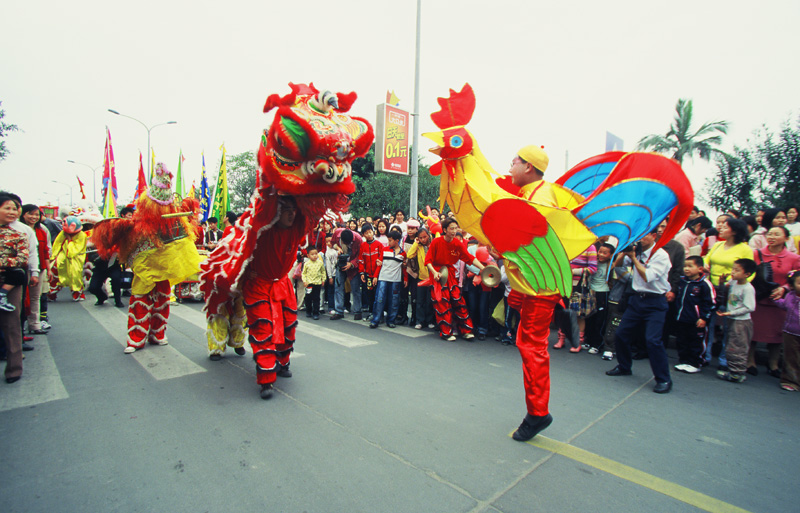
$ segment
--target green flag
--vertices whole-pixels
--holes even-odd
[[[222,151],[222,156],[216,187],[212,211],[212,216],[222,219],[230,209],[230,199],[228,189],[226,159],[226,153],[224,143],[220,148]]]
[[[185,193],[183,184],[182,173],[181,166],[182,168],[182,163],[185,159],[182,155],[182,149],[179,155],[179,160],[175,184],[175,191],[180,201],[185,197]]]

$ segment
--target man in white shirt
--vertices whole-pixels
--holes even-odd
[[[634,292],[630,297],[616,334],[616,348],[619,365],[605,373],[610,376],[626,376],[632,374],[631,342],[639,326],[644,324],[646,341],[652,371],[656,381],[653,391],[662,394],[671,391],[672,385],[666,351],[662,341],[662,335],[668,304],[665,294],[671,290],[668,279],[671,263],[668,254],[662,249],[652,251],[658,236],[655,229],[639,242],[640,252],[630,248],[619,255],[615,265],[633,265],[632,276],[632,285]]]

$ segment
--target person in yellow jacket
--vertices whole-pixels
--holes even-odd
[[[431,286],[420,286],[419,284],[429,279],[429,272],[425,264],[425,259],[431,240],[431,235],[427,228],[421,227],[418,232],[415,241],[407,252],[407,257],[408,265],[414,268],[415,272],[418,272],[418,277],[419,281],[416,290],[416,302],[417,323],[414,329],[421,329],[425,327],[435,328],[433,305],[431,297]]]
[[[72,292],[73,301],[85,301],[83,274],[84,265],[86,258],[86,250],[88,237],[82,229],[82,224],[76,216],[68,216],[62,222],[62,230],[57,236],[53,244],[53,259],[58,272],[59,286],[68,287]]]

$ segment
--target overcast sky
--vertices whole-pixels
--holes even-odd
[[[202,151],[210,174],[217,170],[222,142],[231,154],[255,149],[272,116],[261,113],[268,94],[289,92],[288,82],[313,82],[321,89],[359,93],[351,113],[374,121],[377,104],[384,102],[387,89],[395,90],[403,108],[413,108],[416,2],[375,0],[223,2],[181,2],[142,0],[136,2],[27,0],[4,2],[0,21],[5,46],[0,58],[0,97],[7,121],[23,130],[5,138],[11,154],[0,166],[0,187],[19,193],[25,202],[67,202],[69,185],[77,185],[76,174],[87,184],[87,195],[91,200],[92,174],[87,166],[68,164],[68,159],[98,167],[102,164],[106,125],[111,129],[121,200],[133,196],[140,149],[147,160],[147,132],[139,123],[108,113],[109,107],[150,125],[173,120],[178,124],[153,128],[151,142],[157,158],[175,172],[181,148],[186,159],[182,167],[188,182],[200,180]],[[569,166],[604,151],[606,130],[622,138],[629,151],[643,135],[667,132],[677,98],[693,98],[696,123],[726,119],[733,125],[724,148],[741,145],[764,123],[773,128],[799,112],[798,66],[800,1],[684,1],[658,2],[624,1],[533,2],[529,1],[422,0],[421,132],[435,130],[429,115],[437,109],[436,98],[470,82],[477,97],[476,112],[469,126],[494,169],[505,173],[517,149],[526,144],[543,144],[552,159],[545,178],[555,181]],[[684,168],[698,191],[714,167],[689,161]],[[433,144],[422,138],[420,146],[424,153]],[[99,201],[102,168],[96,174]]]

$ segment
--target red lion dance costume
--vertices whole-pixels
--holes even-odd
[[[160,162],[156,167],[152,183],[145,194],[141,195],[136,203],[136,210],[132,219],[111,219],[100,222],[95,226],[92,239],[101,257],[107,260],[117,251],[121,261],[126,263],[134,272],[128,315],[128,338],[125,353],[131,353],[143,348],[146,342],[157,345],[167,345],[166,331],[169,314],[169,299],[171,286],[181,282],[198,271],[200,259],[193,241],[196,231],[195,205],[190,198],[178,206],[171,190],[172,173]]]
[[[364,119],[346,115],[356,98],[356,93],[343,94],[317,90],[314,85],[290,84],[291,93],[281,97],[276,94],[269,96],[263,109],[265,113],[277,108],[271,127],[263,134],[258,152],[259,173],[255,191],[245,212],[237,221],[234,231],[213,251],[202,265],[201,286],[206,299],[209,349],[212,359],[219,359],[226,346],[234,347],[241,356],[244,334],[242,323],[245,311],[262,398],[269,399],[277,375],[290,377],[289,362],[294,343],[297,320],[296,296],[287,274],[295,260],[297,248],[319,219],[327,212],[341,213],[348,208],[347,194],[354,192],[355,187],[351,180],[351,162],[367,153],[374,139],[372,126]]]

